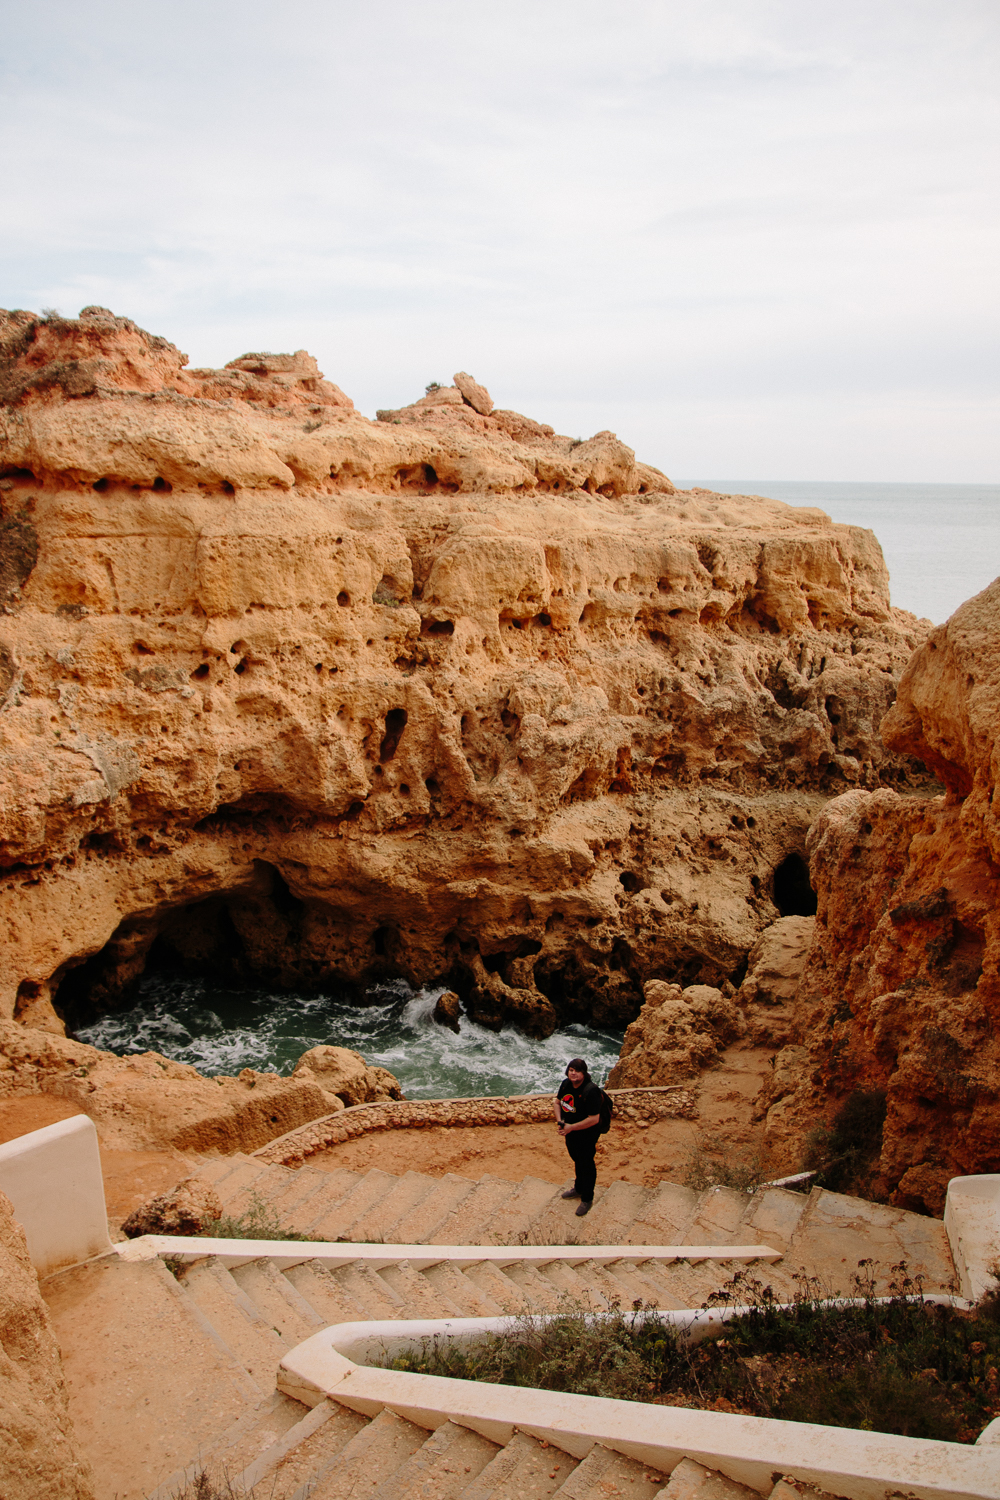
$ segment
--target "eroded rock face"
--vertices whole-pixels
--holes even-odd
[[[89,1466],[75,1448],[59,1351],[22,1232],[6,1196],[0,1193],[0,1491],[6,1500],[94,1500],[94,1481]]]
[[[244,355],[221,371],[189,370],[175,347],[96,307],[75,320],[0,314],[0,575],[8,602],[0,627],[0,1008],[39,1030],[117,1004],[156,950],[211,974],[307,988],[401,974],[418,983],[447,980],[477,1020],[547,1033],[562,1016],[623,1023],[637,1016],[647,978],[720,986],[784,907],[773,878],[829,797],[848,788],[920,785],[922,773],[908,755],[886,752],[876,731],[922,626],[889,605],[886,570],[872,534],[761,498],[679,492],[609,431],[580,443],[520,414],[496,408],[478,381],[435,390],[409,407],[367,421],[306,355]]]
[[[799,1078],[768,1125],[773,1139],[791,1138],[819,1113],[829,1118],[837,1102],[856,1088],[882,1088],[888,1093],[879,1186],[903,1206],[940,1212],[949,1176],[1000,1171],[1000,878],[1000,833],[994,796],[1000,762],[995,741],[1000,717],[1000,580],[963,606],[917,651],[903,675],[898,700],[881,727],[887,746],[931,764],[948,790],[938,797],[901,796],[892,790],[852,791],[827,805],[810,833],[811,871],[819,902],[814,942],[799,992],[799,1006],[812,1011]]]
[[[404,1098],[397,1079],[387,1070],[378,1066],[368,1065],[360,1054],[351,1049],[328,1045],[320,1045],[310,1049],[301,1056],[295,1067],[293,1078],[313,1077],[327,1095],[334,1097],[340,1107]]]
[[[716,1058],[722,1048],[745,1033],[745,1022],[734,1002],[715,987],[697,984],[686,988],[660,981],[648,981],[644,988],[644,1003],[638,1017],[626,1030],[620,1060],[608,1075],[609,1088],[628,1088],[673,1084],[691,1077]]]

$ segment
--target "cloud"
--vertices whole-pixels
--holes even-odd
[[[175,340],[199,363],[219,363],[249,348],[309,347],[365,411],[414,398],[428,381],[470,367],[510,404],[564,417],[573,433],[610,425],[668,471],[969,479],[996,476],[997,208],[991,191],[1000,125],[995,92],[1000,26],[994,0],[889,0],[821,7],[790,0],[624,0],[613,8],[586,0],[514,0],[489,10],[443,0],[381,0],[361,8],[341,0],[217,0],[160,7],[44,0],[21,7],[7,1],[0,75],[0,135],[8,212],[0,264],[6,305],[111,305]]]

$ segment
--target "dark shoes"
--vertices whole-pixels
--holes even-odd
[[[581,1217],[589,1213],[593,1205],[592,1201],[581,1201],[576,1210],[576,1216]]]
[[[561,1197],[566,1200],[578,1199],[580,1196],[579,1191],[572,1189],[562,1193]]]

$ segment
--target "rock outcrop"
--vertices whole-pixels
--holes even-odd
[[[332,1096],[341,1107],[403,1099],[402,1091],[394,1075],[382,1067],[368,1065],[360,1054],[351,1049],[328,1045],[319,1045],[310,1049],[300,1057],[292,1074],[293,1079],[315,1079],[327,1096]]]
[[[715,1059],[723,1047],[745,1033],[746,1024],[737,1006],[716,987],[695,984],[682,990],[678,985],[651,980],[644,986],[644,1003],[637,1019],[626,1029],[620,1060],[608,1075],[609,1088],[635,1088],[668,1085],[687,1080]]]
[[[885,743],[895,753],[917,756],[938,774],[946,792],[933,798],[853,790],[825,807],[810,833],[811,871],[819,902],[814,939],[796,1003],[808,1020],[789,1089],[767,1115],[771,1140],[794,1139],[812,1118],[829,1118],[838,1102],[856,1089],[884,1089],[887,1108],[876,1187],[904,1207],[940,1212],[949,1176],[1000,1171],[1000,831],[995,796],[1000,760],[996,747],[1000,708],[1000,580],[960,608],[915,654],[902,676],[898,699],[881,727]]]
[[[100,307],[73,319],[0,314],[0,868],[0,1013],[53,1032],[119,1002],[155,952],[219,975],[299,987],[364,983],[385,974],[449,983],[479,1020],[547,1032],[563,1017],[622,1023],[637,1016],[646,979],[721,986],[776,917],[809,910],[803,859],[807,829],[829,798],[848,789],[926,785],[909,747],[888,753],[876,733],[923,626],[890,606],[883,557],[871,533],[763,498],[680,491],[608,431],[581,442],[501,407],[469,376],[370,422],[306,355],[246,355],[221,370],[190,370],[177,348]]]
[[[60,1354],[22,1232],[6,1196],[0,1193],[0,1492],[6,1500],[94,1500],[94,1480],[88,1464],[75,1449]]]
[[[183,1180],[172,1189],[148,1200],[126,1218],[121,1225],[122,1233],[128,1238],[137,1238],[147,1234],[182,1235],[196,1235],[208,1232],[209,1227],[223,1216],[222,1202],[211,1184],[194,1176]]]
[[[122,1058],[63,1036],[8,1021],[0,1021],[0,1098],[23,1094],[51,1094],[71,1101],[94,1120],[104,1146],[121,1150],[168,1147],[197,1153],[251,1151],[306,1122],[340,1111],[344,1103],[307,1070],[283,1079],[275,1073],[243,1069],[238,1077],[203,1077],[192,1067],[149,1052]],[[381,1097],[399,1097],[397,1081],[383,1069],[369,1071],[383,1076]]]

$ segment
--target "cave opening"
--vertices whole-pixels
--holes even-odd
[[[792,852],[773,871],[773,901],[781,916],[811,916],[817,913],[817,896],[810,883],[808,865],[800,854]]]

